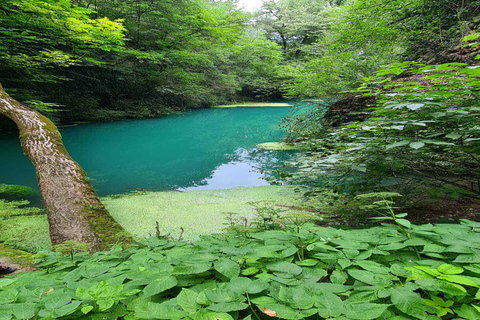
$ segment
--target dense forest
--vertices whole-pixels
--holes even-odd
[[[480,319],[480,222],[480,84],[480,0],[265,0],[256,12],[246,12],[237,0],[4,0],[0,2],[0,133],[19,129],[23,151],[35,165],[45,209],[28,206],[29,187],[0,184],[0,265],[15,262],[38,270],[0,278],[0,319],[223,319]],[[161,233],[163,221],[156,221],[155,234],[146,240],[125,232],[126,226],[110,216],[81,167],[68,155],[56,126],[133,119],[155,118],[218,105],[286,101],[294,106],[282,125],[287,137],[274,148],[298,151],[268,175],[271,183],[289,186],[301,200],[284,205],[253,203],[257,216],[250,221],[235,218],[232,212],[225,234],[203,236],[193,242],[175,238]],[[23,243],[18,237],[30,227],[13,222],[18,217],[46,215],[49,220],[51,245],[40,248]],[[285,208],[297,210],[284,215]]]

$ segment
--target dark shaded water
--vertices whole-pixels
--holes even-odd
[[[183,114],[156,119],[82,125],[61,129],[65,144],[72,157],[83,167],[100,195],[107,195],[127,192],[134,188],[157,190],[188,189],[192,188],[217,189],[245,186],[256,186],[269,184],[260,178],[264,170],[274,167],[279,161],[292,154],[287,152],[258,151],[254,146],[259,143],[281,140],[284,134],[278,127],[280,122],[289,112],[289,108],[274,108],[240,108],[193,110]],[[35,171],[27,158],[22,153],[16,134],[0,135],[0,183],[24,185],[36,188]]]

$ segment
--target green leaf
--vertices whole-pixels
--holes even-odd
[[[387,309],[391,305],[387,304],[363,303],[348,303],[348,299],[344,305],[343,313],[349,317],[353,319],[363,320],[378,319]]]
[[[414,292],[412,287],[405,286],[392,289],[390,298],[392,303],[401,311],[409,315],[420,319],[424,319],[426,315],[426,307],[423,300],[420,295]]]
[[[472,320],[476,320],[480,319],[480,312],[473,307],[465,304],[464,304],[460,307],[462,308],[457,308],[453,310],[457,313],[458,317],[459,316],[465,319]]]
[[[453,262],[462,263],[469,263],[473,264],[480,263],[480,255],[476,254],[460,254],[462,255],[458,255],[454,261],[453,259]],[[468,247],[467,249],[469,249]]]
[[[343,284],[347,281],[348,277],[348,276],[345,272],[337,270],[334,270],[330,276],[330,281],[335,284]]]
[[[201,309],[196,313],[192,315],[191,316],[192,319],[197,320],[235,320],[228,313],[214,312],[205,309]]]
[[[379,263],[372,261],[357,261],[354,263],[366,270],[377,274],[389,274],[391,269]]]
[[[177,303],[175,303],[176,299],[169,300],[160,304],[161,303],[154,303],[144,300],[139,299],[131,306],[135,312],[135,317],[132,319],[149,319],[153,318],[155,319],[174,320],[183,319],[187,316],[186,312],[179,309]]]
[[[0,279],[0,288],[7,286],[13,283],[15,281],[12,279]]]
[[[197,274],[205,272],[211,269],[212,264],[209,262],[202,262],[204,263],[188,264],[182,264],[175,266],[173,271],[172,274],[175,275],[186,275]]]
[[[463,268],[449,264],[440,264],[442,265],[438,266],[437,270],[445,274],[460,274],[464,272]]]
[[[385,286],[389,286],[392,284],[392,280],[396,280],[397,278],[395,276],[383,274],[376,274],[372,272],[368,271],[354,269],[351,269],[347,270],[348,274],[355,279],[368,284],[373,285]]]
[[[410,229],[411,228],[411,224],[410,221],[409,221],[405,219],[396,219],[395,222],[406,228]]]
[[[229,312],[243,310],[247,308],[248,308],[248,304],[236,302],[226,302],[222,303],[218,303],[210,306],[206,309],[218,312]]]
[[[461,275],[442,275],[437,278],[460,284],[465,285],[476,287],[480,287],[480,279]]]
[[[177,303],[184,311],[191,313],[197,312],[197,311],[200,307],[200,305],[196,302],[198,295],[198,293],[192,290],[183,288],[179,295],[176,297]]]
[[[437,291],[445,293],[450,295],[459,297],[463,296],[468,292],[463,287],[457,284],[437,279],[419,279],[414,282],[417,284],[424,290],[431,291]]]
[[[90,305],[84,305],[81,309],[82,313],[86,314],[90,312],[90,311],[94,309],[94,307]]]
[[[270,310],[276,313],[276,317],[283,319],[295,320],[304,318],[301,311],[296,310],[288,306],[280,304],[268,304],[266,305],[265,305],[263,310]]]
[[[335,295],[331,293],[324,293],[316,298],[315,305],[318,309],[318,313],[321,317],[325,318],[338,317],[341,313],[343,307],[343,303],[342,299]]]
[[[424,106],[426,105],[422,103],[415,103],[413,104],[409,104],[408,103],[407,108],[413,111],[417,110],[423,107]]]
[[[425,143],[418,141],[416,142],[412,142],[408,145],[412,148],[415,149],[419,149],[423,147],[424,145],[425,147]]]
[[[223,275],[228,278],[230,278],[237,277],[240,273],[240,266],[234,261],[230,259],[226,258],[221,258],[215,262],[214,265],[215,270],[216,270]]]
[[[275,273],[283,273],[290,274],[296,276],[300,275],[302,272],[302,268],[299,266],[295,264],[286,262],[277,262],[275,263],[267,264],[267,269],[270,270]]]
[[[71,303],[55,309],[53,313],[53,315],[57,318],[63,317],[67,315],[72,313],[78,309],[78,308],[82,303],[82,301],[72,301],[72,303]],[[100,308],[99,308],[100,310],[102,309]]]
[[[33,303],[17,303],[12,305],[12,311],[15,316],[19,319],[27,319],[32,318],[35,314],[35,308]]]
[[[268,282],[262,279],[252,280],[250,278],[242,277],[231,278],[229,285],[228,283],[228,288],[233,288],[231,289],[237,290],[243,293],[246,292],[252,294],[260,293],[261,292],[267,289],[269,285]]]
[[[178,282],[176,278],[172,276],[163,276],[160,278],[156,279],[144,288],[143,293],[145,297],[149,297],[167,290],[177,285]]]
[[[58,308],[63,306],[69,303],[72,299],[70,296],[63,291],[54,291],[50,293],[49,293],[44,300],[45,306],[45,308],[50,310]]]
[[[312,259],[304,259],[306,260],[298,261],[296,263],[297,265],[302,266],[314,266],[318,264],[319,262],[318,260]]]

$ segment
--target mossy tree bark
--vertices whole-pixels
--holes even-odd
[[[84,171],[69,155],[63,144],[61,136],[56,127],[48,118],[33,110],[24,106],[9,96],[0,85],[0,114],[14,121],[19,129],[22,148],[25,155],[29,157],[36,169],[38,182],[50,225],[50,236],[53,244],[59,244],[65,241],[70,240],[82,243],[89,243],[92,250],[105,249],[110,243],[129,241],[129,237],[119,224],[114,221],[100,201],[96,193],[89,182]]]

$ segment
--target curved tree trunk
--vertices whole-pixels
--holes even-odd
[[[0,85],[0,114],[5,116],[14,121],[19,129],[21,142],[24,154],[28,156],[36,168],[38,182],[50,225],[50,236],[53,244],[58,244],[68,240],[84,243],[89,243],[92,250],[104,249],[111,243],[127,241],[131,239],[118,223],[114,221],[102,204],[88,180],[84,171],[70,156],[64,147],[61,136],[56,127],[49,119],[37,112],[24,106],[9,96]]]

